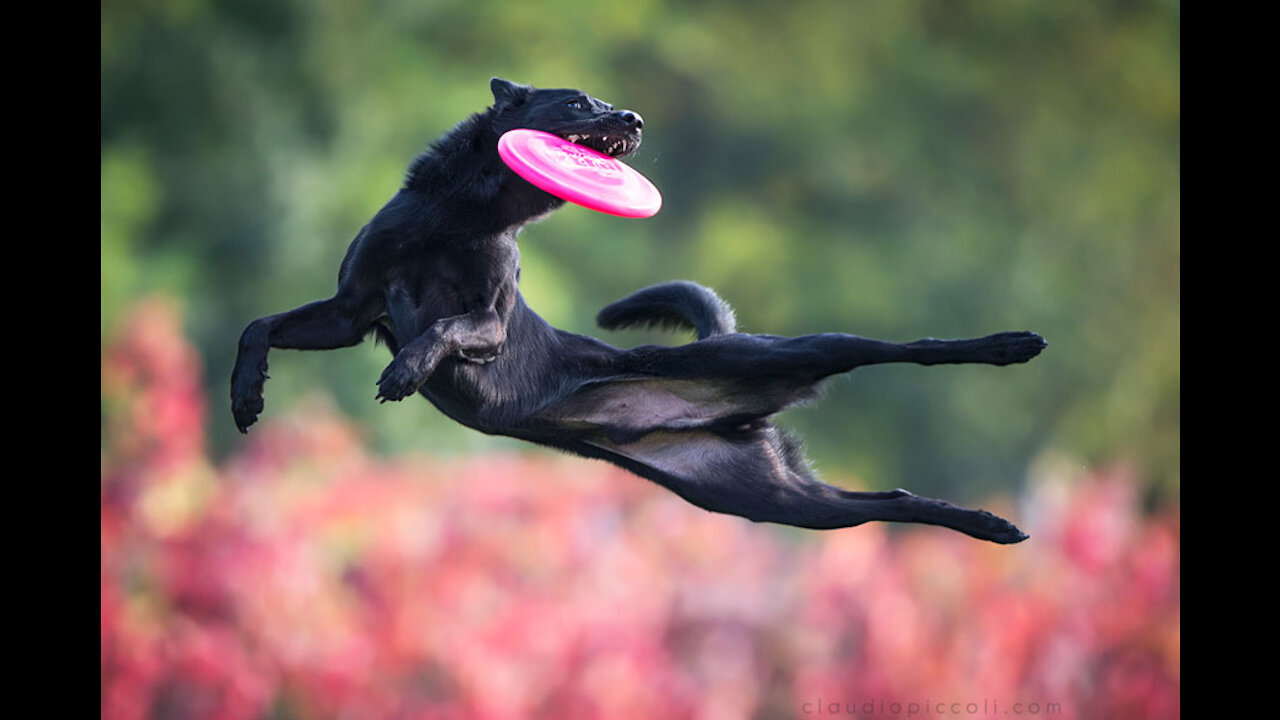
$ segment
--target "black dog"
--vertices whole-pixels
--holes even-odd
[[[699,340],[677,347],[645,346],[623,351],[595,339],[555,329],[527,307],[517,289],[519,262],[516,236],[522,226],[560,206],[564,202],[522,180],[506,167],[495,150],[499,135],[513,128],[541,129],[618,157],[640,145],[642,118],[571,89],[536,89],[495,78],[491,82],[495,105],[458,125],[412,163],[404,186],[355,238],[341,265],[335,297],[252,322],[243,333],[231,382],[232,410],[242,433],[260,415],[269,348],[330,349],[355,345],[374,331],[395,356],[378,381],[378,399],[396,401],[418,391],[452,419],[485,433],[506,435],[611,462],[664,486],[701,508],[751,519],[817,529],[846,527],[877,520],[936,524],[999,543],[1019,542],[1028,536],[1000,517],[900,491],[853,492],[820,483],[811,472],[797,442],[768,421],[772,414],[813,396],[821,379],[865,365],[890,362],[1011,364],[1033,359],[1047,344],[1033,332],[1008,332],[977,339],[920,341],[900,345],[836,333],[793,337],[735,334],[732,310],[711,291],[690,282],[672,282],[644,289],[603,309],[597,320],[605,329],[644,324],[693,328]]]

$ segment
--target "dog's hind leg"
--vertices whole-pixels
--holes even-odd
[[[788,337],[732,333],[732,314],[714,294],[690,283],[670,283],[639,291],[600,312],[603,327],[650,324],[697,328],[700,341],[676,347],[644,346],[617,354],[608,374],[588,379],[540,415],[545,430],[534,440],[615,463],[665,487],[701,508],[755,520],[818,529],[849,527],[874,520],[935,524],[998,543],[1020,542],[1027,536],[1003,518],[898,490],[887,492],[854,492],[821,483],[810,470],[798,443],[770,422],[768,416],[812,396],[822,379],[866,365],[899,362],[922,364],[973,363],[1004,365],[1031,360],[1047,346],[1042,337],[1031,332],[1007,332],[974,339],[946,340],[927,339],[899,344],[836,333]]]
[[[873,521],[887,521],[930,524],[950,528],[979,539],[1005,544],[1023,541],[1028,536],[1010,522],[988,512],[960,507],[940,500],[916,496],[902,489],[886,492],[856,492],[824,484],[813,475],[797,441],[765,420],[735,433],[704,430],[659,431],[629,443],[618,443],[598,434],[573,449],[583,454],[608,460],[664,486],[697,506],[711,511],[744,517],[751,520],[820,530],[850,527]]]
[[[728,379],[769,378],[781,376],[818,379],[864,366],[888,363],[911,363],[925,365],[972,363],[1003,365],[1026,362],[1039,354],[1048,344],[1034,332],[1003,332],[979,338],[941,340],[931,338],[900,344],[839,333],[824,333],[791,338],[767,335],[725,334],[677,347],[643,347],[633,349],[625,364],[643,375],[691,379],[697,377]]]
[[[370,329],[378,313],[377,307],[369,303],[352,303],[342,294],[330,299],[314,302],[284,313],[258,319],[249,324],[241,335],[238,353],[231,380],[232,411],[238,429],[243,433],[256,421],[264,406],[263,390],[268,368],[267,359],[269,348],[312,350],[323,350],[354,346],[359,343]]]
[[[902,345],[837,333],[788,338],[764,335],[720,334],[677,347],[643,346],[618,354],[607,375],[586,381],[543,412],[543,421],[569,428],[599,427],[612,441],[627,442],[657,430],[686,430],[696,428],[731,430],[776,413],[813,397],[822,379],[866,365],[896,362],[908,362],[929,365],[949,363],[983,363],[1001,365],[1030,360],[1046,346],[1044,340],[1034,333],[1008,332],[975,339],[951,340],[928,339]]]
[[[735,316],[730,306],[709,289],[688,281],[672,281],[644,288],[603,308],[596,319],[606,330],[641,325],[690,328],[696,330],[699,340],[714,340],[671,349],[638,348],[634,365],[649,369],[643,373],[682,378],[681,369],[667,370],[671,366],[705,369],[705,374],[741,378],[751,370],[732,370],[729,366],[765,363],[771,373],[800,363],[822,368],[822,376],[847,371],[859,366],[891,362],[908,362],[926,365],[956,363],[980,363],[1000,365],[1024,362],[1036,356],[1047,344],[1039,335],[1029,332],[1004,332],[976,339],[940,340],[930,338],[900,345],[841,333],[827,333],[790,338],[776,336],[735,334]]]
[[[1037,356],[1048,344],[1036,333],[1024,331],[998,333],[979,338],[942,340],[930,338],[903,344],[898,344],[839,334],[834,339],[827,339],[823,336],[808,336],[819,338],[816,343],[831,345],[837,353],[852,363],[850,368],[881,363],[905,362],[923,365],[976,363],[1000,366],[1025,362]]]

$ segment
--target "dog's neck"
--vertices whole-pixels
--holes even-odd
[[[431,149],[418,156],[410,166],[402,191],[419,195],[436,216],[435,227],[447,233],[452,227],[466,227],[474,231],[478,222],[494,233],[516,232],[524,224],[539,219],[562,205],[565,201],[535,187],[515,174],[501,159],[497,151],[498,133],[492,128],[493,109],[471,116],[432,144]],[[450,208],[446,216],[442,208]]]

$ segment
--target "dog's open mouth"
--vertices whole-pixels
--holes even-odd
[[[561,136],[573,143],[582,145],[612,157],[621,157],[635,150],[640,144],[639,134],[633,136],[626,133],[608,133],[604,134],[588,133],[566,133]]]

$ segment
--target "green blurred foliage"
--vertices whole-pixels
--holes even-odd
[[[734,305],[744,331],[787,334],[837,330],[897,341],[1034,328],[1051,344],[1033,364],[1011,368],[880,366],[832,381],[824,401],[782,417],[805,436],[817,467],[860,475],[869,488],[902,486],[964,500],[1015,486],[1034,457],[1052,448],[1090,463],[1121,459],[1141,463],[1161,494],[1176,498],[1179,472],[1180,169],[1179,6],[1176,2],[1037,3],[1031,0],[771,3],[643,0],[627,3],[290,0],[106,0],[102,14],[102,332],[129,300],[157,290],[177,295],[205,363],[215,452],[239,442],[224,402],[238,334],[250,320],[332,294],[341,257],[354,234],[395,192],[411,159],[459,120],[489,104],[487,81],[493,74],[546,87],[577,87],[645,115],[646,143],[628,162],[654,180],[666,198],[663,211],[651,220],[625,220],[569,206],[522,234],[523,290],[532,307],[557,326],[591,335],[597,309],[637,287],[685,277],[711,286]],[[332,394],[381,450],[473,451],[520,445],[459,428],[423,402],[377,405],[373,385],[389,355],[371,342],[345,352],[272,354],[266,418],[313,392]],[[684,337],[635,332],[601,335],[615,344],[685,341]]]

